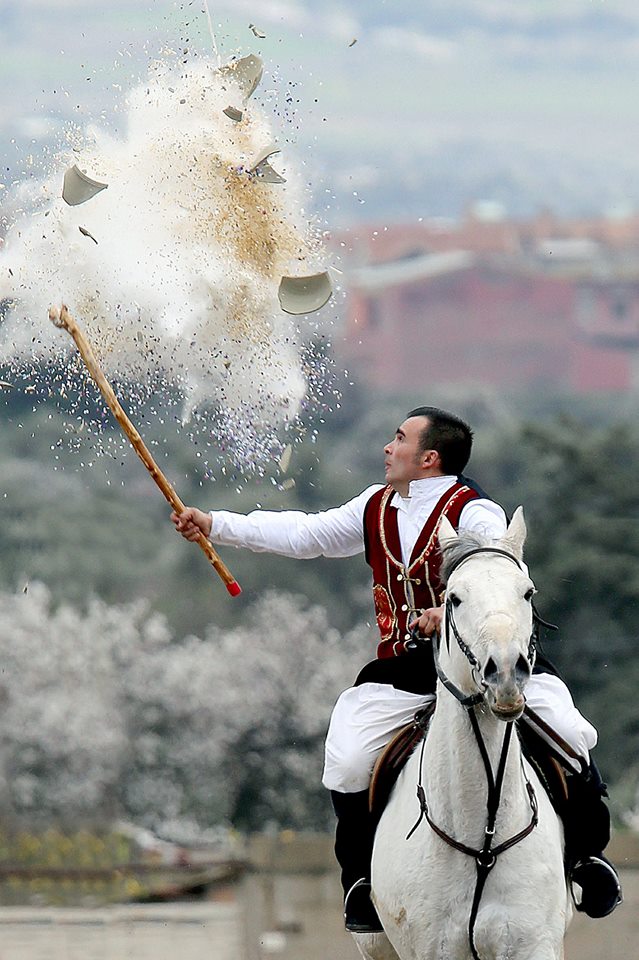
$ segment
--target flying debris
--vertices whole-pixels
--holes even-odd
[[[249,170],[251,174],[265,182],[277,184],[287,182],[285,178],[272,168],[268,161],[271,156],[281,152],[280,149],[274,146],[269,146],[263,150],[255,157]]]
[[[13,388],[14,385],[12,383],[2,380],[0,380],[0,387],[5,388]]]
[[[84,227],[83,226],[79,226],[78,228],[80,232],[83,236],[87,237],[93,240],[97,246],[98,242],[96,238]]]
[[[254,56],[225,61],[221,69],[210,59],[183,65],[160,61],[127,96],[126,134],[117,138],[99,127],[70,131],[68,160],[61,168],[54,163],[44,185],[35,181],[23,186],[39,211],[44,196],[46,221],[31,215],[32,204],[23,203],[0,251],[0,284],[7,305],[0,354],[5,376],[13,375],[7,364],[39,365],[55,357],[55,375],[37,373],[13,382],[16,393],[64,400],[68,415],[84,414],[84,391],[68,387],[79,371],[51,330],[34,329],[25,318],[44,316],[48,288],[58,289],[86,324],[106,374],[121,385],[132,413],[154,404],[153,414],[194,438],[206,477],[213,476],[218,461],[232,462],[234,469],[263,476],[275,467],[284,447],[306,404],[331,409],[332,360],[323,352],[306,350],[313,315],[300,327],[299,316],[319,308],[330,294],[330,286],[321,297],[306,288],[307,276],[325,269],[324,241],[318,223],[305,216],[310,187],[288,159],[280,133],[261,101],[262,59]],[[105,456],[113,456],[111,433],[89,410],[86,437]],[[108,192],[84,211],[66,210],[69,204],[85,203],[108,186]],[[69,424],[66,438],[74,450],[81,449],[76,430]],[[289,276],[295,289],[286,297],[286,281],[277,300],[282,278]],[[69,242],[51,243],[52,230],[56,229]],[[0,396],[12,396],[11,387],[0,385]],[[224,107],[242,123],[233,123],[223,112]],[[190,110],[177,110],[180,99],[185,99]],[[85,237],[101,247],[95,253]],[[214,414],[217,435],[209,428]],[[280,481],[292,473],[277,473]]]
[[[254,36],[260,39],[266,39],[266,34],[259,29],[253,23],[249,24],[249,29],[253,32]]]
[[[282,473],[286,473],[290,465],[292,454],[292,445],[288,444],[283,451],[278,463],[279,468]]]
[[[332,284],[328,272],[324,272],[307,276],[295,277],[286,276],[282,277],[278,291],[278,296],[281,308],[284,312],[294,315],[302,315],[314,312],[322,308],[332,296]]]
[[[351,42],[349,43],[349,47],[353,47],[358,41],[357,38],[353,38]]]
[[[103,190],[107,189],[108,184],[94,180],[81,171],[77,165],[74,165],[65,171],[63,186],[62,196],[66,203],[70,205],[78,205],[91,199]]]
[[[233,79],[239,87],[245,102],[250,98],[257,88],[262,78],[263,72],[263,62],[260,57],[254,55],[250,55],[219,68],[218,73],[224,77]]]
[[[238,88],[242,99],[242,107],[245,107],[248,100],[257,88],[262,78],[263,72],[263,62],[259,56],[251,55],[227,64],[216,71],[219,76],[234,81]],[[224,114],[237,122],[241,121],[244,112],[237,105],[232,105],[223,110]]]
[[[232,106],[229,106],[223,110],[223,113],[232,120],[236,122],[240,122],[243,118],[243,112],[240,110]]]

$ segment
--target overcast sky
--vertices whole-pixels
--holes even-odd
[[[497,199],[515,213],[526,213],[546,204],[568,213],[639,207],[639,4],[631,0],[372,0],[208,0],[222,56],[259,51],[280,94],[287,84],[299,102],[295,129],[286,131],[303,155],[323,172],[322,190],[336,192],[334,216],[405,218],[421,203],[420,214],[457,214],[472,198]],[[4,142],[5,182],[22,176],[24,152],[51,142],[64,119],[115,124],[126,90],[164,45],[211,53],[212,45],[201,1],[124,0],[0,0],[0,78],[5,92],[0,113],[0,133]],[[251,22],[267,35],[262,41],[248,29]]]

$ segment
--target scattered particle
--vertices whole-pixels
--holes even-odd
[[[78,228],[80,232],[83,236],[87,237],[93,240],[97,246],[98,242],[96,238],[84,227],[83,226],[79,226]]]
[[[259,29],[253,24],[249,24],[249,28],[256,37],[260,39],[266,39],[266,34]]]
[[[351,42],[349,43],[349,47],[353,47],[358,41],[357,38],[353,38]]]
[[[286,473],[289,467],[291,461],[292,453],[292,445],[288,444],[284,449],[281,456],[279,460],[278,466],[282,473]]]
[[[240,122],[243,117],[243,112],[240,110],[232,106],[229,106],[223,110],[224,114],[231,119],[236,122]]]

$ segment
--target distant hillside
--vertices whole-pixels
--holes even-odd
[[[358,219],[394,220],[431,215],[457,216],[469,201],[482,197],[500,201],[514,215],[524,215],[546,205],[565,215],[591,213],[634,203],[639,165],[639,127],[635,121],[639,8],[628,0],[602,3],[489,0],[434,0],[430,3],[345,0],[340,3],[300,0],[256,5],[248,0],[222,0],[211,4],[218,44],[223,56],[260,51],[268,70],[259,98],[278,116],[285,92],[291,95],[290,123],[282,123],[280,138],[301,155],[315,189],[316,205],[330,226]],[[159,1],[153,4],[26,0],[20,4],[0,1],[0,80],[13,94],[4,100],[0,123],[0,154],[7,186],[34,174],[28,156],[54,149],[65,123],[101,122],[118,129],[124,94],[134,78],[144,76],[147,61],[169,44],[187,58],[211,53],[212,45],[201,6]],[[255,19],[267,38],[259,40],[248,28]]]

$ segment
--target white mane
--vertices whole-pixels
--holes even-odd
[[[441,548],[441,552],[443,560],[440,574],[443,584],[446,585],[451,570],[468,555],[478,548],[496,545],[493,539],[481,534],[463,530],[458,532],[457,538],[446,541]]]

